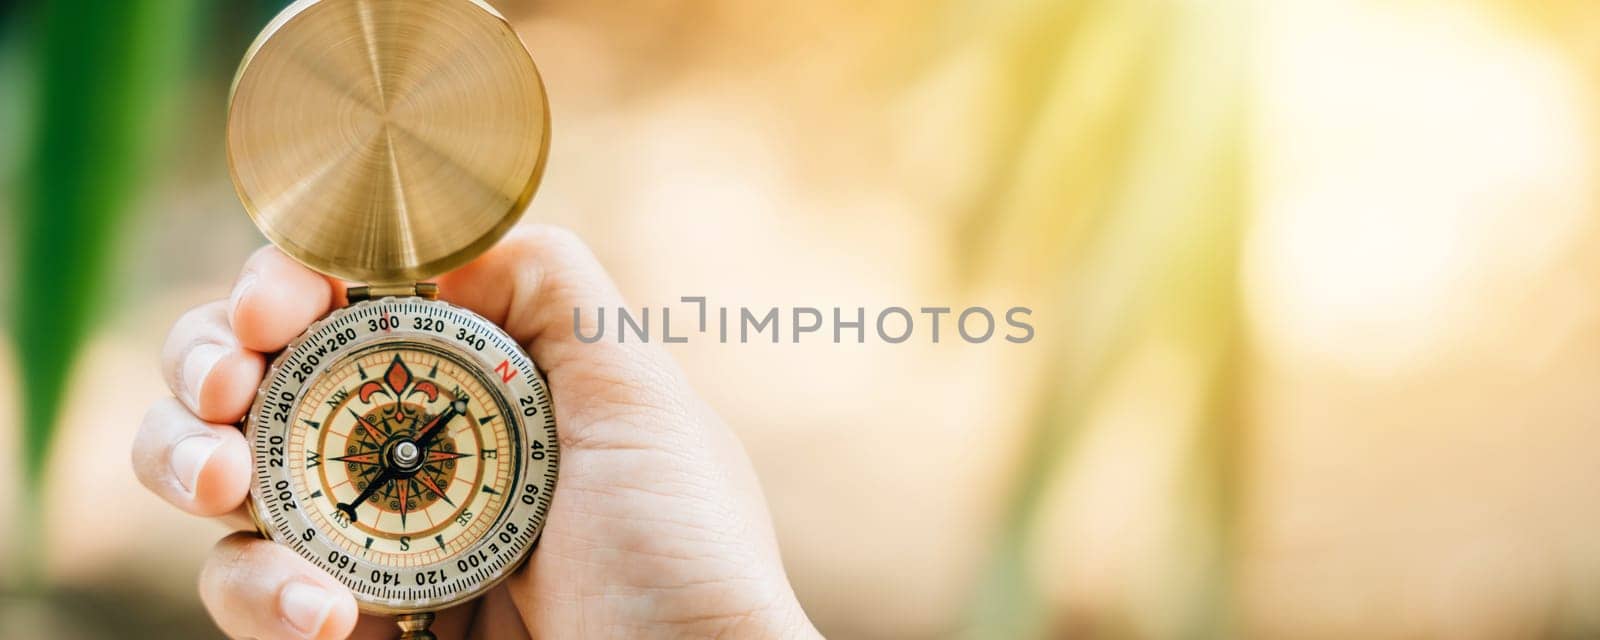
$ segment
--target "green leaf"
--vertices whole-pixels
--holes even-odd
[[[15,272],[12,337],[21,374],[23,491],[28,511],[20,520],[27,540],[37,534],[39,494],[69,375],[94,322],[123,219],[136,208],[141,189],[160,160],[159,145],[166,137],[161,127],[179,79],[199,0],[53,0],[28,8],[22,16],[24,37],[30,38],[29,55],[34,66],[16,211],[14,243]],[[21,557],[36,557],[38,549],[24,549]]]

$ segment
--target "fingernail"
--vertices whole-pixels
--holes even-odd
[[[256,282],[258,275],[253,271],[243,273],[230,295],[229,305],[230,313],[230,317],[237,313],[237,308],[242,298],[246,295]]]
[[[198,397],[206,377],[219,360],[228,353],[229,349],[218,344],[200,344],[191,349],[182,366],[182,376],[184,398],[191,409],[199,410]]]
[[[305,637],[312,637],[319,631],[331,610],[333,601],[323,589],[303,583],[294,582],[285,586],[280,595],[280,607],[283,618],[295,629]]]
[[[193,435],[180,440],[171,450],[169,463],[173,473],[183,488],[190,496],[194,495],[198,475],[221,442],[219,439],[206,435]]]

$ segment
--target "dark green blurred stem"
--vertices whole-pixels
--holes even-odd
[[[161,162],[159,148],[192,27],[199,0],[52,0],[30,7],[24,18],[35,70],[19,193],[15,238],[16,281],[12,335],[22,381],[22,474],[25,511],[17,521],[25,547],[19,551],[22,584],[39,586],[44,522],[43,479],[68,380],[81,346],[92,329],[123,218],[132,211],[152,168]]]

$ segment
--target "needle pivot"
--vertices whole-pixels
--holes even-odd
[[[391,450],[392,466],[403,472],[410,472],[420,468],[422,461],[422,450],[415,442],[408,440],[401,440]]]

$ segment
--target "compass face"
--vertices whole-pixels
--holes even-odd
[[[247,425],[257,470],[251,503],[264,532],[348,585],[367,610],[393,612],[436,609],[477,595],[514,570],[531,549],[543,525],[557,473],[558,447],[548,391],[533,363],[509,337],[481,317],[448,304],[413,298],[386,298],[341,309],[313,327],[283,353],[266,379]]]

